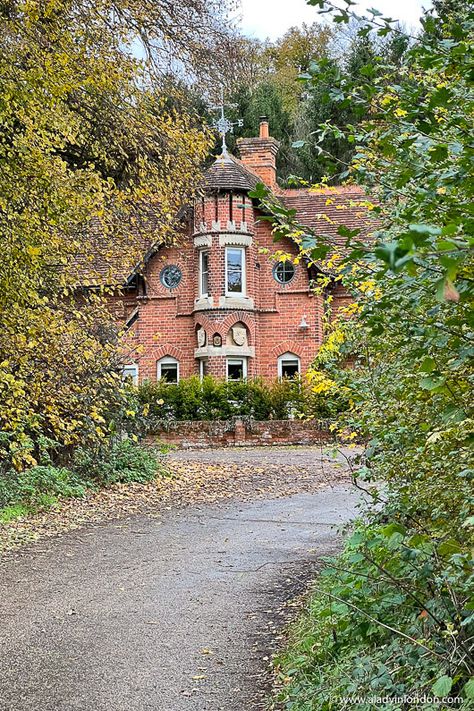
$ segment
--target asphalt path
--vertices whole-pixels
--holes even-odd
[[[287,616],[284,605],[305,584],[324,556],[335,551],[341,542],[337,527],[355,517],[358,495],[347,486],[339,485],[277,498],[194,505],[92,526],[32,545],[25,554],[0,566],[0,707],[1,711],[248,711],[262,708],[269,653]]]

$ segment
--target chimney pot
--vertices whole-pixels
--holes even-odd
[[[262,116],[261,118],[260,116],[260,128],[259,137],[265,139],[269,138],[269,126],[268,119],[266,116]]]

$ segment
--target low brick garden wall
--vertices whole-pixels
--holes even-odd
[[[251,446],[274,445],[309,445],[322,443],[330,441],[334,438],[329,429],[329,421],[303,420],[269,420],[263,421],[237,419],[221,421],[184,421],[168,422],[156,430],[145,439],[147,443],[159,442],[174,445],[180,448],[198,448],[232,446]]]

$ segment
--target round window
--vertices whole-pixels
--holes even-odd
[[[273,276],[275,280],[281,284],[287,284],[292,280],[295,275],[295,268],[294,264],[290,261],[279,261],[273,268]]]
[[[164,286],[169,289],[173,289],[177,287],[180,283],[182,278],[182,273],[179,267],[175,265],[168,265],[161,271],[160,276],[160,280],[163,285]]]

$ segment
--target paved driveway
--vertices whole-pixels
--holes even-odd
[[[334,527],[354,516],[357,495],[345,485],[274,498],[191,505],[88,527],[33,546],[17,560],[7,560],[0,569],[0,710],[5,711],[220,711],[248,711],[261,707],[264,674],[271,640],[284,617],[280,606],[308,576],[320,558],[336,549],[339,539]]]

